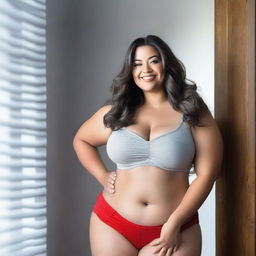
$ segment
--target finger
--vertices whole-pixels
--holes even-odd
[[[150,245],[154,246],[159,244],[160,243],[160,239],[156,239],[152,241],[151,240]]]
[[[110,176],[107,180],[108,183],[114,184],[114,178],[113,180]]]
[[[105,186],[108,190],[110,188],[112,184],[108,182],[107,183],[106,181]]]
[[[108,184],[104,187],[105,191],[106,191],[110,193],[114,193],[115,192],[115,188],[113,187],[111,186],[113,185]]]
[[[116,177],[117,173],[116,175],[116,172],[112,171],[111,173],[110,171],[110,176],[112,177]]]
[[[158,245],[154,251],[154,254],[159,253],[161,250],[162,249],[162,245],[159,246]]]
[[[115,185],[110,183],[108,183],[107,186],[109,189],[114,189]]]
[[[165,256],[166,254],[166,249],[167,248],[163,247],[162,248],[160,251],[159,256]]]
[[[116,184],[114,184],[110,182],[109,182],[105,185],[109,188],[114,188],[114,185]]]
[[[111,180],[115,180],[116,178],[116,176],[112,174],[112,175],[109,176],[109,177]]]
[[[178,244],[176,245],[175,246],[173,251],[175,252],[178,251],[179,247],[179,244]]]
[[[172,249],[170,247],[167,251],[166,256],[171,256],[172,252]]]
[[[108,187],[110,190],[115,190],[115,185],[110,183],[109,182]]]

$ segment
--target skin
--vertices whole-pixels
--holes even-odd
[[[112,106],[108,105],[101,108],[80,127],[74,139],[73,145],[79,159],[84,166],[103,186],[103,196],[110,205],[125,218],[137,224],[150,226],[164,224],[161,231],[160,237],[155,239],[138,251],[127,239],[115,230],[100,220],[94,212],[91,213],[90,222],[90,243],[93,256],[117,256],[121,255],[134,256],[149,256],[153,255],[166,256],[200,256],[202,243],[200,224],[196,224],[182,232],[179,231],[180,226],[187,221],[201,205],[208,196],[219,173],[222,161],[223,145],[221,135],[217,125],[210,113],[200,117],[200,122],[208,126],[191,128],[196,147],[195,168],[197,176],[189,186],[188,174],[184,172],[168,171],[155,166],[140,166],[126,170],[116,170],[109,172],[101,160],[97,151],[98,146],[105,145],[112,131],[104,126],[102,119],[105,113],[109,111]],[[152,46],[141,46],[136,49],[132,75],[136,84],[143,92],[145,97],[145,104],[136,111],[135,116],[136,124],[130,125],[128,128],[146,140],[150,140],[177,127],[180,121],[181,114],[174,110],[164,95],[163,88],[164,73],[161,60],[157,51]],[[150,82],[141,78],[151,74],[153,78]]]

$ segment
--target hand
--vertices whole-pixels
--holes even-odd
[[[160,256],[168,256],[172,255],[172,253],[177,251],[179,247],[181,242],[181,238],[180,229],[179,227],[173,227],[169,224],[171,223],[166,222],[162,227],[160,235],[160,238],[154,239],[150,244],[150,245],[155,247],[154,254],[156,254]]]
[[[104,185],[103,183],[104,189],[105,191],[112,194],[115,192],[115,185],[116,175],[117,177],[116,171],[112,171],[107,173],[104,179]]]

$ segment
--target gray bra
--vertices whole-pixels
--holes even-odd
[[[106,150],[109,157],[116,164],[118,169],[127,169],[139,166],[156,166],[169,171],[184,171],[189,172],[192,166],[193,159],[195,155],[195,143],[191,132],[189,128],[183,120],[183,114],[181,117],[181,121],[177,127],[158,136],[148,141],[143,138],[135,132],[131,131],[126,126],[112,132],[109,137],[106,146]]]

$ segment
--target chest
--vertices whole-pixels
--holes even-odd
[[[181,113],[163,109],[164,110],[158,111],[149,110],[137,111],[134,118],[135,124],[126,127],[129,131],[134,133],[142,138],[146,141],[150,141],[158,137],[171,131],[173,131],[177,129],[183,121],[183,114]]]

